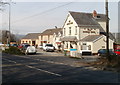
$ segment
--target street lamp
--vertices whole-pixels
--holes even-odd
[[[11,0],[8,1],[10,2],[1,2],[4,4],[8,4],[9,6],[9,16],[8,14],[9,19],[8,22],[9,22],[8,26],[9,24],[9,30],[8,43],[10,48],[11,35]]]

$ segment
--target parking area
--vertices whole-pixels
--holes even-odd
[[[71,57],[67,56],[64,56],[64,53],[56,52],[46,52],[40,49],[37,49],[37,54],[33,55],[26,55],[30,57],[29,58],[35,59],[39,59],[48,60],[46,61],[57,63],[71,66],[75,67],[88,66],[90,65],[88,64],[86,63],[97,61],[99,57],[100,56],[89,55],[91,56],[82,56],[83,58],[82,59],[80,58]]]

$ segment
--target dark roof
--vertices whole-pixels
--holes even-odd
[[[97,21],[106,21],[105,15],[103,14],[98,14],[96,15],[100,17],[98,18],[93,17],[93,13],[89,13],[77,12],[70,12],[72,11],[69,12],[74,19],[78,25],[79,26],[83,26],[83,25],[87,26],[91,25],[90,26],[94,25],[92,26],[98,26],[99,25]]]
[[[52,34],[57,33],[63,30],[62,29],[62,28],[57,28],[53,29],[48,29],[41,33],[41,35],[54,35]]]
[[[89,35],[87,36],[80,41],[84,41],[91,42],[97,39],[103,35]]]
[[[62,41],[78,41],[77,37],[75,36],[66,36],[60,39]]]
[[[21,39],[38,39],[38,36],[42,34],[40,33],[30,33],[28,34],[24,37]]]
[[[109,33],[109,37],[111,40],[115,40],[115,36],[110,32]],[[100,32],[100,34],[102,34],[106,36],[107,36],[106,32]]]

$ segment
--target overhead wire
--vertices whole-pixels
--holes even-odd
[[[35,17],[38,16],[42,15],[48,12],[53,11],[61,7],[63,7],[67,5],[72,4],[74,2],[69,2],[69,3],[58,6],[44,11],[30,16],[22,18],[23,19],[16,20],[11,23],[14,24],[20,22],[24,20],[27,20]]]

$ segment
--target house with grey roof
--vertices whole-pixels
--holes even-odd
[[[106,47],[106,36],[100,33],[105,33],[106,31],[106,18],[105,14],[98,14],[94,9],[93,13],[87,13],[79,12],[75,12],[69,11],[68,15],[64,23],[63,28],[63,38],[62,36],[61,40],[63,44],[62,44],[65,50],[71,51],[69,50],[73,49],[77,49],[77,52],[80,52],[82,50],[88,50],[92,52],[93,53],[98,53],[96,52],[100,49],[105,49]],[[110,44],[109,48],[113,49],[113,40],[110,39]]]
[[[40,36],[39,37],[39,45],[43,45],[43,43],[48,43],[52,44],[57,48],[58,45],[56,44],[60,43],[60,39],[59,41],[60,37],[61,35],[62,37],[62,28],[54,28],[52,29],[48,29],[42,32]]]
[[[21,44],[24,43],[28,43],[28,44],[37,46],[39,42],[39,36],[42,34],[40,33],[29,33],[21,39]]]

